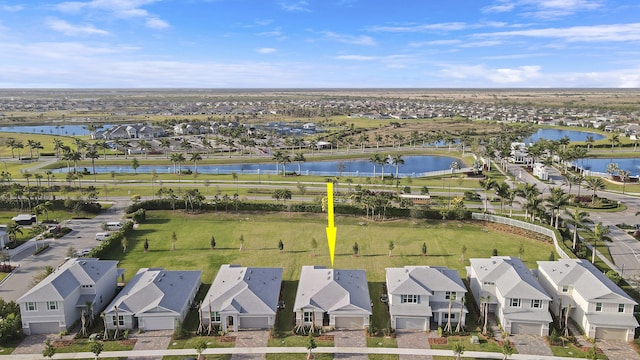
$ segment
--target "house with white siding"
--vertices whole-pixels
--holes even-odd
[[[435,326],[441,326],[449,322],[455,325],[459,322],[464,323],[468,312],[464,304],[464,298],[467,290],[457,271],[443,267],[417,266],[406,266],[402,268],[386,268],[386,284],[388,296],[389,311],[391,316],[391,328],[396,329],[407,329],[428,330],[431,323]]]
[[[580,259],[562,259],[558,261],[538,261],[538,279],[542,285],[552,297],[551,311],[562,319],[566,314],[579,325],[588,337],[598,339],[608,339],[633,341],[635,330],[639,325],[634,316],[634,308],[637,304],[632,298],[617,285],[588,261]]]
[[[472,292],[479,307],[484,303],[489,303],[489,312],[495,314],[504,331],[511,334],[549,335],[549,324],[553,321],[549,312],[549,305],[551,298],[522,261],[518,258],[506,256],[494,256],[490,258],[470,258],[470,265],[467,269],[467,277]]]

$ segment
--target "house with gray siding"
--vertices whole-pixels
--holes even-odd
[[[275,323],[275,318],[278,308],[283,268],[267,268],[243,267],[239,265],[228,264],[221,266],[209,290],[200,306],[203,324],[207,327],[211,324],[224,331],[235,331],[247,329],[265,329],[272,328]]]
[[[77,321],[81,319],[82,310],[89,311],[98,315],[115,295],[118,278],[121,274],[117,268],[118,261],[104,260],[93,258],[74,258],[67,261],[16,301],[20,307],[23,331],[26,335],[50,333],[57,333],[68,330]]]
[[[161,268],[142,268],[136,274],[126,285],[113,301],[108,305],[105,311],[105,322],[108,329],[133,329],[137,328],[141,330],[174,330],[176,326],[184,320],[190,307],[201,284],[201,277],[202,271],[172,270],[165,270]]]

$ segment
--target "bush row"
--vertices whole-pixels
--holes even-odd
[[[108,252],[112,250],[116,247],[120,246],[122,239],[133,232],[133,221],[128,221],[123,225],[122,229],[112,234],[104,240],[97,246],[92,249],[87,257],[104,258]]]

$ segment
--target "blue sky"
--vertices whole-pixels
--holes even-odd
[[[82,0],[76,1],[0,0],[0,87],[7,88],[102,88],[189,87],[206,88],[360,88],[395,87],[401,88],[640,87],[640,2],[636,0],[343,0]]]

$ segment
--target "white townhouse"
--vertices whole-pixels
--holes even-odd
[[[102,311],[115,295],[118,278],[121,272],[117,268],[118,261],[104,260],[93,258],[80,258],[68,260],[52,273],[16,301],[20,307],[23,330],[26,335],[49,333],[58,333],[66,330],[81,318],[82,310],[88,311],[87,306],[91,306],[92,314],[98,314]]]
[[[471,290],[479,307],[482,302],[488,302],[490,312],[495,314],[504,331],[510,334],[548,335],[549,331],[549,324],[553,321],[549,312],[549,303],[551,298],[522,261],[518,258],[506,256],[494,256],[490,258],[470,258],[470,265],[467,269],[467,276]]]
[[[468,312],[464,304],[464,298],[467,290],[457,271],[443,267],[417,266],[406,266],[402,268],[386,268],[386,281],[391,319],[391,327],[395,329],[408,329],[429,330],[431,322],[438,326],[448,323],[454,324],[461,322],[463,325]]]
[[[634,316],[634,308],[637,303],[618,286],[588,261],[579,259],[562,259],[558,261],[538,261],[538,279],[542,285],[552,297],[551,311],[556,315],[562,317],[569,311],[569,317],[579,324],[588,337],[598,339],[611,339],[633,341],[635,330],[639,325]]]

